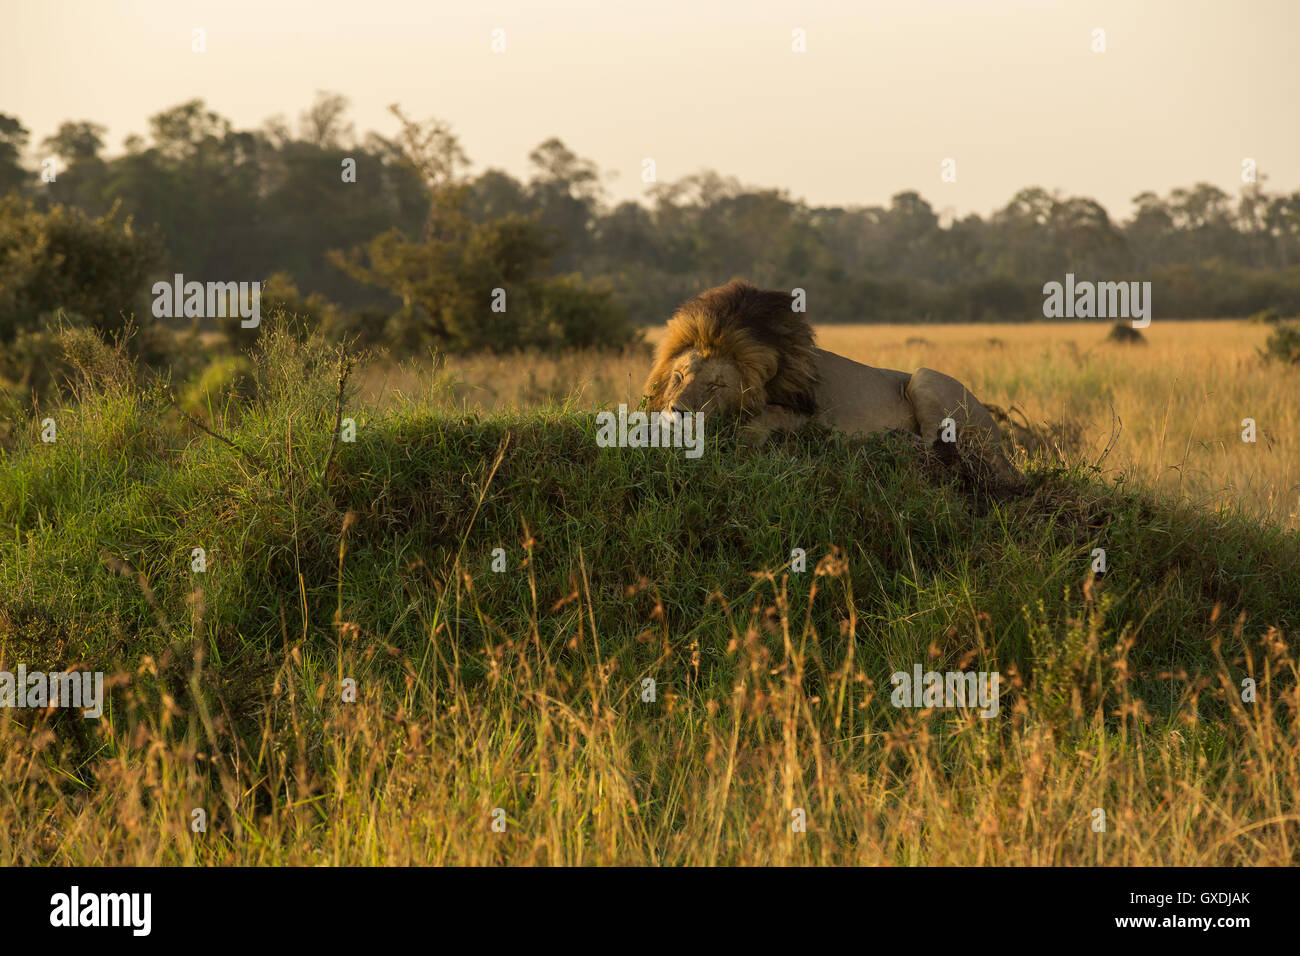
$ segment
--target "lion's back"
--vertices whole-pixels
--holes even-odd
[[[820,416],[827,424],[846,431],[867,433],[897,428],[915,432],[918,426],[905,392],[911,375],[901,371],[871,367],[831,352],[816,348],[817,378],[816,397]]]

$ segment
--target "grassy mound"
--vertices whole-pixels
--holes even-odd
[[[57,442],[40,442],[38,421],[4,454],[0,481],[0,667],[101,669],[117,674],[111,714],[96,728],[66,713],[17,712],[2,731],[6,781],[22,780],[0,817],[12,848],[0,860],[106,862],[522,862],[974,862],[1239,862],[1260,855],[1295,863],[1294,636],[1300,632],[1300,541],[1294,533],[1157,501],[1085,470],[1031,470],[1029,491],[1003,501],[982,500],[903,437],[850,438],[817,431],[750,451],[720,430],[696,461],[677,451],[598,448],[593,415],[568,409],[482,418],[453,415],[426,398],[383,410],[350,408],[329,354],[278,339],[257,360],[257,400],[228,406],[201,431],[174,410],[160,386],[141,390],[114,373],[56,412]],[[890,674],[932,669],[1003,674],[1000,716],[892,707]],[[1089,823],[1097,806],[1126,821],[1107,842]],[[355,441],[336,440],[337,398],[355,425]],[[1235,691],[1248,675],[1268,690],[1250,704]],[[196,835],[188,823],[196,805],[212,816],[211,830]],[[361,848],[348,841],[349,825],[379,833]],[[1161,843],[1148,828],[1179,827],[1179,839]],[[1261,833],[1247,827],[1271,814],[1284,820]],[[796,809],[815,822],[792,831]]]

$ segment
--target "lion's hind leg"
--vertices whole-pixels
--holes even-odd
[[[913,373],[903,392],[914,410],[920,435],[928,443],[955,441],[960,447],[972,449],[981,461],[1002,478],[1019,482],[1021,477],[1002,450],[1000,430],[989,412],[962,383],[951,377],[930,369],[922,368]]]

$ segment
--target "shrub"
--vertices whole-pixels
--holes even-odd
[[[219,356],[205,368],[197,380],[186,391],[182,406],[190,415],[207,416],[219,410],[226,410],[241,400],[251,398],[255,392],[252,363],[247,357],[240,355]]]
[[[1260,353],[1264,358],[1271,360],[1275,359],[1290,364],[1300,364],[1300,325],[1294,324],[1283,324],[1276,327],[1265,342],[1265,349]]]
[[[0,342],[12,342],[21,331],[41,328],[61,311],[81,316],[92,328],[107,335],[123,330],[135,315],[147,322],[152,313],[142,306],[145,280],[161,251],[154,237],[137,235],[129,218],[118,220],[118,206],[102,217],[90,218],[79,210],[56,206],[43,213],[34,204],[13,195],[0,200]]]
[[[1107,341],[1115,344],[1136,345],[1147,345],[1147,340],[1141,331],[1123,322],[1116,322],[1111,328],[1107,336]]]
[[[583,347],[622,348],[640,341],[641,333],[631,322],[625,308],[617,302],[608,287],[587,285],[577,276],[559,276],[540,283],[534,295],[533,333],[537,345],[544,348]]]
[[[261,322],[256,328],[246,329],[238,322],[224,322],[221,328],[231,346],[237,349],[250,349],[258,339],[273,328],[283,329],[300,339],[306,339],[319,330],[330,336],[347,326],[342,308],[317,292],[303,296],[290,274],[278,271],[261,284],[260,307]]]
[[[1282,314],[1277,308],[1269,307],[1255,313],[1249,317],[1249,322],[1257,324],[1276,324],[1282,320]]]

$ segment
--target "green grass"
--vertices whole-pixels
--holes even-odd
[[[409,407],[361,419],[355,444],[339,443],[328,476],[320,475],[331,442],[331,405],[319,389],[279,405],[254,407],[227,433],[253,460],[177,421],[150,395],[103,395],[57,412],[58,443],[31,442],[6,456],[0,478],[2,608],[43,608],[52,631],[23,634],[29,654],[68,633],[61,655],[35,658],[42,665],[104,662],[126,635],[133,655],[161,650],[175,635],[157,620],[185,621],[190,592],[203,587],[213,652],[265,652],[282,644],[287,621],[301,632],[304,582],[308,632],[332,632],[337,604],[369,634],[403,645],[424,640],[428,583],[457,567],[474,577],[479,606],[500,632],[553,621],[549,607],[588,575],[602,647],[615,654],[643,630],[645,603],[623,593],[643,578],[653,584],[673,634],[716,648],[719,611],[708,606],[715,591],[735,602],[761,587],[753,572],[781,572],[795,546],[808,552],[808,581],[818,561],[839,547],[847,564],[863,649],[892,669],[891,653],[911,661],[951,626],[971,635],[981,613],[994,650],[1028,664],[1031,624],[1024,611],[1041,605],[1052,619],[1078,613],[1094,547],[1106,548],[1108,569],[1098,587],[1111,596],[1107,629],[1131,628],[1141,663],[1156,669],[1207,664],[1211,617],[1246,615],[1247,633],[1300,628],[1300,545],[1296,536],[1237,517],[1162,504],[1078,470],[1034,474],[1030,494],[1002,502],[980,501],[893,435],[858,440],[819,431],[753,452],[715,434],[698,461],[671,450],[599,449],[592,414],[559,409],[477,418]],[[114,569],[111,558],[126,562],[150,582],[158,607],[152,608],[137,582]],[[337,556],[346,513],[356,512],[341,580]],[[492,637],[477,618],[461,633],[472,646]],[[208,571],[191,571],[191,550],[205,549]],[[489,570],[497,546],[508,555],[506,573]]]
[[[1030,466],[1030,490],[1002,501],[978,494],[898,435],[857,439],[816,431],[748,450],[722,429],[695,461],[678,451],[597,448],[593,415],[567,407],[475,418],[452,414],[427,399],[375,410],[343,405],[357,421],[356,443],[332,443],[336,385],[328,354],[280,339],[259,358],[257,400],[217,416],[211,427],[238,448],[199,432],[170,409],[161,387],[139,389],[113,375],[54,412],[59,441],[42,445],[34,421],[0,457],[0,665],[105,670],[135,675],[115,692],[111,742],[85,733],[75,720],[53,718],[58,744],[39,759],[77,779],[75,807],[104,788],[104,755],[132,763],[124,729],[144,724],[170,749],[210,745],[237,770],[266,759],[267,736],[292,738],[301,776],[336,774],[339,754],[329,755],[331,675],[350,674],[408,721],[436,720],[447,697],[480,709],[497,755],[539,746],[545,731],[515,727],[507,715],[545,695],[580,713],[603,702],[627,719],[645,676],[654,675],[667,710],[654,740],[628,739],[619,774],[657,835],[645,841],[661,850],[691,821],[681,805],[684,767],[705,774],[699,755],[678,760],[654,746],[740,732],[724,718],[734,688],[774,667],[792,709],[822,707],[808,720],[836,739],[879,736],[903,718],[888,705],[889,675],[919,662],[938,670],[995,670],[1013,676],[1002,710],[1057,729],[1058,759],[1113,747],[1133,758],[1124,709],[1136,702],[1162,734],[1193,716],[1204,720],[1188,752],[1231,759],[1233,695],[1196,697],[1221,674],[1239,684],[1248,649],[1270,639],[1293,651],[1300,628],[1300,536],[1235,515],[1177,506],[1088,471]],[[507,782],[487,780],[466,753],[483,745],[458,737],[450,761],[465,760],[464,807],[494,805]],[[247,782],[260,813],[289,791],[265,767]],[[319,699],[313,716],[277,710],[285,680]],[[70,798],[53,782],[25,792],[32,812]],[[1231,768],[1215,765],[1198,772],[1198,788],[1233,778]],[[775,724],[746,725],[757,754]],[[584,825],[556,840],[577,847],[594,838]],[[66,844],[27,857],[87,858]],[[1108,572],[1093,580],[1091,551],[1106,548]],[[791,548],[807,550],[807,571],[790,572]],[[969,787],[940,747],[951,787]],[[220,789],[218,761],[194,773]],[[207,571],[191,570],[192,549],[205,549]],[[493,548],[505,549],[506,571],[492,571]],[[980,729],[1007,747],[1009,730]],[[387,739],[375,754],[400,754]],[[143,716],[174,710],[178,721]],[[231,853],[251,845],[231,835]]]

